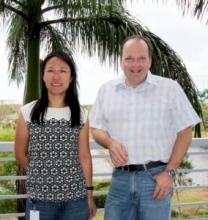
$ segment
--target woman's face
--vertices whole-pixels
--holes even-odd
[[[71,69],[69,65],[64,61],[61,59],[57,57],[52,57],[52,58],[48,60],[45,67],[44,72],[43,80],[48,91],[48,94],[55,95],[65,95],[67,88],[68,90],[69,85],[72,80],[71,75]]]

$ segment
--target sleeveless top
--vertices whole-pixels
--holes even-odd
[[[71,128],[70,116],[70,107],[58,108],[52,108],[48,107],[44,119],[44,123],[40,125],[31,122],[31,111],[36,101],[32,102],[27,104],[21,108],[21,112],[27,125],[29,132],[28,156],[29,160],[27,174],[27,182],[26,186],[28,197],[39,200],[46,201],[61,201],[74,200],[86,197],[87,196],[86,185],[78,154],[78,142],[80,129],[82,128],[87,118],[87,113],[81,108],[81,126]]]

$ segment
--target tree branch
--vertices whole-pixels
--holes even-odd
[[[25,5],[20,2],[16,0],[11,0],[11,2],[13,2],[22,7],[25,7],[23,6]]]
[[[49,7],[48,7],[42,10],[42,14],[43,14],[47,12],[55,9],[61,8],[64,6],[60,4],[61,5],[57,5]]]
[[[90,17],[76,18],[63,18],[57,19],[41,22],[40,25],[41,28],[48,25],[59,23],[71,22],[80,21],[88,21],[93,19],[96,20],[104,20],[109,21],[111,19],[115,18],[115,16],[106,16],[100,17],[102,16],[96,17],[98,16],[94,16]]]
[[[80,21],[84,19],[79,18],[79,19],[65,18],[59,18],[61,19],[56,19],[42,22],[41,21],[40,26],[43,27],[51,24],[60,23],[72,21],[76,21],[80,20]]]
[[[18,10],[14,8],[13,7],[6,4],[3,4],[4,7],[9,10],[19,15],[25,19],[27,20],[28,18],[28,16],[21,11]]]

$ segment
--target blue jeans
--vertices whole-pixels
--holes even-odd
[[[171,219],[171,213],[170,209],[171,203],[172,191],[165,199],[159,200],[155,200],[153,197],[153,193],[155,189],[156,183],[153,177],[156,174],[162,172],[165,168],[165,166],[161,166],[144,171],[139,171],[131,172],[115,169],[113,173],[112,181],[106,202],[105,207],[104,220],[167,220]]]
[[[30,210],[33,210],[34,208],[40,212],[40,220],[88,220],[89,218],[89,213],[87,199],[83,199],[60,202],[48,202],[36,200],[28,198],[26,204],[26,210],[25,214],[26,216],[26,220],[29,220],[30,212]]]

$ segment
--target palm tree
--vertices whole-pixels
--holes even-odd
[[[117,58],[119,54],[119,49],[122,42],[128,35],[135,34],[143,35],[149,38],[153,44],[155,49],[154,58],[155,62],[152,67],[153,73],[157,73],[178,80],[182,86],[196,110],[201,116],[201,112],[196,93],[196,88],[189,76],[185,67],[174,51],[161,39],[143,27],[127,13],[122,5],[122,0],[41,0],[32,1],[20,0],[0,0],[0,13],[8,24],[8,36],[7,43],[9,50],[9,59],[10,79],[15,80],[19,85],[25,78],[25,83],[24,104],[39,97],[39,62],[40,46],[47,51],[57,48],[62,48],[66,50],[73,50],[78,47],[88,52],[90,56],[97,51],[101,61],[108,59],[117,66]],[[187,1],[177,1],[179,4]]]
[[[204,89],[203,91],[198,91],[197,94],[199,99],[202,103],[206,101],[207,99],[208,101],[208,89]]]
[[[154,47],[152,72],[175,79],[181,84],[194,107],[200,116],[201,114],[201,108],[197,98],[196,88],[189,75],[183,63],[177,55],[164,41],[142,26],[126,12],[122,4],[123,0],[33,0],[0,0],[0,15],[4,21],[8,23],[8,36],[7,43],[9,51],[9,71],[11,80],[16,80],[18,86],[25,78],[24,104],[39,97],[40,75],[40,47],[47,51],[57,48],[61,48],[66,51],[72,51],[79,47],[86,51],[90,56],[97,52],[101,61],[108,60],[116,66],[121,44],[126,37],[133,34],[138,34],[148,37],[151,41]],[[177,1],[179,5],[183,3],[185,8],[188,1]],[[22,183],[18,188],[18,192],[21,193]]]
[[[208,0],[176,0],[177,5],[182,9],[184,14],[186,14],[188,12],[192,12],[192,13],[197,19],[201,19],[205,18],[206,20],[207,25],[208,23],[208,18],[207,14],[208,10]]]

